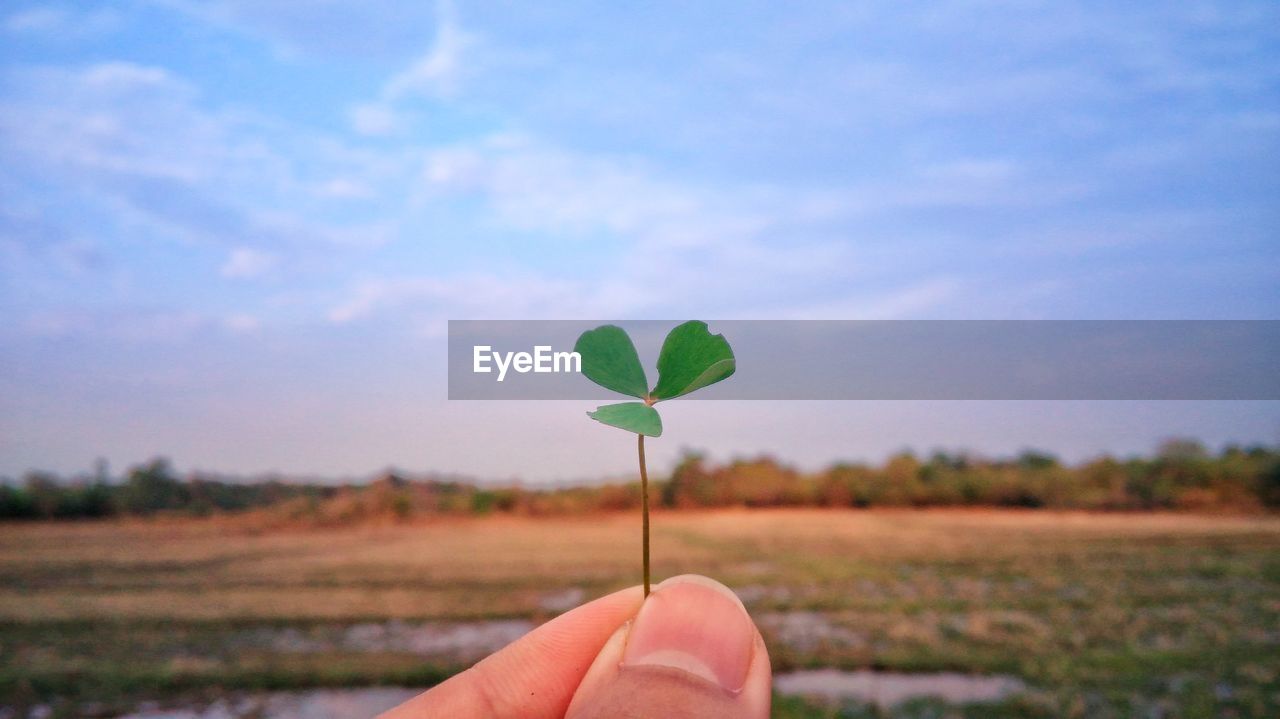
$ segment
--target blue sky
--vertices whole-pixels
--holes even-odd
[[[0,475],[41,467],[71,472],[104,455],[118,467],[163,452],[187,469],[361,473],[388,466],[558,479],[628,471],[629,459],[566,404],[465,404],[444,402],[443,331],[446,318],[1280,318],[1280,9],[1273,2],[1135,3],[944,2],[922,3],[486,3],[128,0],[107,4],[8,3],[0,16]],[[696,403],[675,411],[659,462],[687,443],[721,456],[764,449],[809,466],[840,458],[877,459],[901,446],[950,446],[1005,453],[1033,444],[1074,457],[1143,450],[1169,434],[1273,443],[1280,434],[1277,403]]]

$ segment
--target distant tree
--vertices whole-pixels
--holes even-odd
[[[1258,493],[1260,499],[1265,506],[1272,508],[1280,508],[1280,457],[1273,456],[1268,463],[1267,467],[1263,470],[1259,479],[1259,486]]]
[[[669,507],[702,507],[711,506],[716,503],[718,493],[714,478],[706,471],[704,455],[696,452],[685,452],[668,480],[662,489],[662,505]]]
[[[494,492],[487,490],[477,490],[472,494],[471,501],[471,512],[480,515],[488,514],[494,510],[496,503],[496,496]]]
[[[1033,471],[1052,469],[1059,466],[1059,461],[1057,457],[1050,453],[1033,449],[1028,449],[1021,452],[1016,459],[1016,463],[1018,467],[1024,470]]]
[[[1188,438],[1172,438],[1160,443],[1156,453],[1157,459],[1169,462],[1187,462],[1200,461],[1208,458],[1209,453],[1200,441]]]
[[[860,468],[846,464],[836,464],[821,474],[817,481],[815,496],[817,503],[822,506],[831,507],[846,507],[854,505],[853,476]]]
[[[23,483],[26,495],[36,516],[43,518],[51,518],[58,516],[61,506],[64,501],[63,491],[59,484],[59,478],[52,473],[40,471],[32,471],[25,474]]]
[[[908,505],[927,502],[927,496],[921,481],[921,464],[913,452],[903,451],[889,458],[882,471],[886,484],[878,494],[879,503],[894,505]]]
[[[80,483],[72,488],[77,495],[74,510],[68,513],[67,517],[103,518],[115,514],[116,508],[113,501],[113,488],[106,482],[96,479]]]
[[[1089,508],[1108,509],[1123,509],[1130,506],[1126,483],[1127,475],[1122,464],[1108,455],[1087,463],[1076,470],[1078,494],[1075,498],[1074,506]]]
[[[7,481],[0,484],[0,518],[9,519],[33,519],[37,517],[37,513],[27,493],[22,487],[16,486]]]
[[[148,515],[159,511],[181,509],[190,498],[190,489],[176,478],[167,459],[163,458],[155,458],[149,462],[131,469],[119,494],[119,500],[124,510],[130,514]]]
[[[757,507],[790,506],[809,504],[812,496],[811,484],[797,471],[779,463],[771,457],[764,456],[749,460],[738,460],[714,474],[713,486],[721,498],[720,504],[730,504]]]
[[[930,456],[926,466],[941,469],[955,471],[963,471],[969,468],[971,461],[969,457],[963,453],[950,453],[944,450],[935,450]]]
[[[817,473],[802,473],[767,456],[713,466],[699,453],[686,451],[666,482],[655,482],[653,489],[665,507],[679,508],[739,506],[1001,506],[1100,509],[1280,509],[1280,448],[1264,446],[1227,446],[1215,457],[1194,440],[1171,440],[1148,457],[1119,461],[1108,456],[1070,467],[1045,452],[1029,450],[1011,458],[987,460],[957,453],[933,452],[924,463],[909,451],[893,455],[883,465],[837,464]],[[180,480],[165,459],[156,459],[131,468],[119,484],[112,482],[103,462],[91,473],[68,481],[48,472],[29,472],[20,481],[0,480],[0,519],[65,519],[168,512],[200,515],[275,507],[279,516],[321,523],[341,523],[436,514],[492,513],[559,514],[632,509],[640,503],[638,482],[546,489],[480,486],[456,480],[416,479],[389,473],[368,484],[333,485],[298,481],[275,475],[246,480],[194,473]]]

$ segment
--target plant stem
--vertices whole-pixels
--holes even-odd
[[[645,598],[650,594],[650,580],[649,503],[647,474],[645,458],[644,435],[638,433],[638,451],[642,493],[642,553],[644,593]]]

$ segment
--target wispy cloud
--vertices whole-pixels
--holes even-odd
[[[584,306],[592,306],[591,312],[617,312],[620,308],[592,304],[597,299],[583,283],[552,279],[525,273],[512,275],[471,274],[449,277],[388,277],[367,279],[357,282],[348,298],[333,308],[328,315],[331,322],[342,324],[368,317],[377,312],[395,310],[398,316],[411,318],[411,324],[421,332],[435,332],[443,327],[445,320],[460,317],[519,319],[575,316],[584,313]]]
[[[301,431],[263,451],[289,467],[322,437],[367,431],[373,410],[343,426],[330,421],[378,392],[404,400],[395,421],[418,448],[424,414],[451,444],[422,449],[430,463],[494,425],[482,409],[464,433],[450,413],[403,392],[428,385],[394,367],[435,350],[447,318],[766,318],[1270,316],[1276,313],[1277,155],[1280,6],[1271,0],[1077,6],[943,1],[923,8],[893,3],[600,4],[590,12],[558,4],[279,0],[147,0],[98,6],[30,1],[0,11],[0,328],[4,361],[21,354],[33,383],[2,367],[5,401],[23,391],[32,418],[61,401],[67,426],[39,430],[51,456],[72,456],[100,436],[79,403],[144,372],[158,372],[175,390],[166,402],[186,401],[212,371],[222,377],[210,400],[227,414],[189,413],[201,439],[224,417],[262,416],[264,387]],[[92,352],[50,352],[80,339]],[[116,406],[99,402],[95,411],[114,418]]]
[[[780,309],[773,313],[759,315],[761,319],[831,319],[888,320],[927,317],[934,318],[958,296],[963,288],[963,283],[952,277],[936,277],[911,282],[905,285],[873,293],[855,294],[826,301]]]
[[[428,51],[416,59],[406,68],[394,74],[383,85],[375,100],[356,105],[350,111],[350,120],[356,132],[367,135],[387,135],[403,129],[406,123],[402,108],[405,102],[420,98],[433,99],[447,99],[455,94],[468,68],[466,63],[468,55],[478,42],[478,37],[463,29],[458,19],[452,0],[439,0],[436,4],[436,31],[434,41]]]
[[[869,278],[856,243],[833,233],[833,224],[865,209],[852,200],[839,207],[834,198],[857,193],[764,186],[705,185],[662,175],[662,171],[636,159],[589,155],[547,146],[527,136],[497,135],[428,152],[424,163],[419,201],[429,208],[480,199],[490,220],[571,247],[589,238],[618,245],[607,274],[564,281],[547,272],[459,277],[391,277],[360,281],[330,313],[332,321],[348,322],[388,311],[427,311],[439,318],[508,316],[515,307],[523,317],[565,317],[587,315],[633,316],[696,312],[749,317],[795,315],[786,308],[814,307],[804,295],[816,292],[828,298],[825,317],[841,309],[861,318],[926,314],[953,297],[957,285],[953,280],[877,277],[872,286],[857,287],[858,278]],[[974,163],[956,170],[983,176],[977,180],[1005,182],[1011,173],[1004,165]],[[951,202],[955,198],[914,197],[916,207]],[[794,293],[797,279],[807,282],[805,293]]]
[[[24,35],[40,35],[63,42],[112,31],[118,28],[122,21],[120,15],[112,9],[102,8],[90,10],[53,5],[28,7],[9,14],[3,21],[3,29],[10,33]]]
[[[213,331],[244,331],[244,316],[222,317],[191,310],[133,306],[129,307],[64,309],[38,311],[23,318],[21,330],[28,335],[49,339],[71,338],[85,340],[147,344],[181,345],[200,335]]]
[[[556,232],[588,232],[602,229],[625,233],[638,233],[646,228],[693,220],[707,206],[707,193],[675,182],[661,182],[640,162],[623,158],[596,157],[546,146],[528,137],[499,135],[429,152],[423,172],[424,193],[447,193],[476,194],[484,198],[503,221],[518,227]]]
[[[427,53],[415,60],[411,66],[390,78],[383,88],[383,98],[389,100],[398,100],[416,95],[447,96],[455,91],[465,70],[464,56],[476,43],[476,37],[463,29],[459,22],[455,8],[451,0],[438,0],[436,18],[437,28],[433,45]]]
[[[376,101],[357,105],[349,110],[349,119],[352,127],[358,134],[374,136],[392,134],[400,131],[405,126],[405,121],[397,110],[391,103],[384,101]]]
[[[368,0],[358,3],[292,0],[144,0],[144,4],[179,13],[186,19],[269,47],[276,58],[291,63],[303,62],[307,58],[337,57],[346,60],[382,60],[400,57],[419,48],[434,21],[436,10],[432,4],[418,0]]]
[[[232,250],[220,271],[223,277],[235,279],[242,279],[258,277],[270,271],[278,262],[278,258],[272,254],[252,248],[238,247]]]
[[[63,200],[104,215],[131,235],[181,243],[231,247],[229,259],[214,271],[226,278],[244,279],[278,266],[281,252],[316,260],[337,249],[367,248],[384,244],[394,230],[383,220],[372,216],[316,217],[334,197],[357,203],[377,199],[366,183],[387,173],[381,159],[346,149],[323,138],[307,139],[291,129],[234,108],[211,108],[196,86],[163,68],[113,60],[73,69],[44,67],[11,70],[16,90],[0,101],[0,147],[10,162],[9,172],[21,172],[27,180],[17,186],[45,183],[57,188]],[[60,221],[81,222],[76,214]]]
[[[54,267],[58,273],[73,276],[82,275],[103,266],[103,258],[97,243],[86,237],[77,236],[62,225],[35,214],[0,208],[0,271],[31,276],[33,263]]]

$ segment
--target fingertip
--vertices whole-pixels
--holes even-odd
[[[726,691],[737,694],[743,688],[754,651],[755,627],[740,601],[722,584],[698,575],[686,575],[663,582],[647,599],[637,615],[628,639],[623,661],[628,666],[661,666],[683,670],[717,684]]]
[[[738,597],[724,585],[702,575],[679,575],[657,585],[634,618],[614,633],[588,670],[565,715],[573,719],[634,715],[638,709],[654,716],[683,717],[730,716],[759,719],[769,716],[771,704],[771,666],[765,643]]]
[[[704,575],[694,574],[683,574],[674,576],[660,582],[655,589],[659,589],[679,584],[690,584],[704,587],[715,591],[722,595],[741,608],[744,613],[747,611],[741,599],[732,589],[720,582]]]

